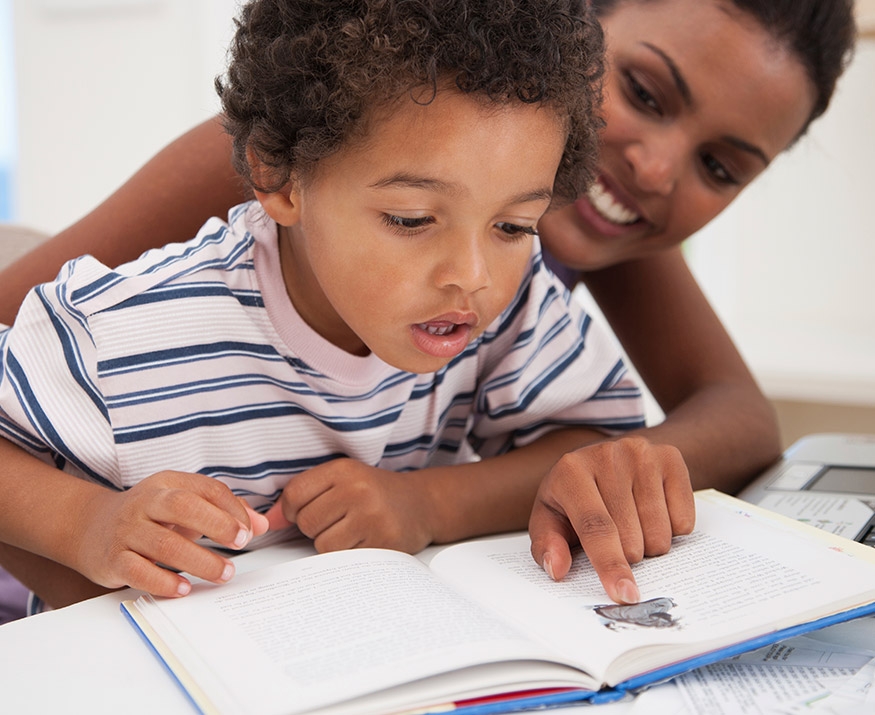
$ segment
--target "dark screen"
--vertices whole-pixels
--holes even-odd
[[[864,494],[875,494],[875,468],[860,468],[829,466],[824,472],[808,489],[813,491],[840,492]]]

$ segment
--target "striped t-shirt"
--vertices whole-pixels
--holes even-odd
[[[13,327],[0,333],[0,433],[67,472],[122,490],[163,469],[193,472],[219,478],[260,511],[274,501],[292,475],[334,458],[348,457],[388,470],[400,471],[470,461],[476,453],[486,458],[527,443],[555,427],[579,423],[613,433],[644,425],[641,392],[627,373],[615,340],[572,299],[568,291],[545,269],[536,245],[523,285],[505,312],[461,354],[436,373],[413,374],[391,367],[372,354],[365,357],[348,354],[314,332],[297,314],[282,283],[276,226],[255,202],[232,209],[228,223],[212,218],[192,241],[150,251],[135,261],[113,270],[86,256],[67,264],[56,281],[31,290]]]

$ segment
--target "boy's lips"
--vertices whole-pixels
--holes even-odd
[[[461,353],[469,343],[472,337],[474,327],[478,322],[475,314],[453,314],[440,316],[426,322],[414,324],[411,329],[414,345],[423,352],[431,356],[441,358],[451,358]]]

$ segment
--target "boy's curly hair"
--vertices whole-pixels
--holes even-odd
[[[254,0],[243,7],[230,51],[230,62],[226,77],[215,80],[225,114],[226,128],[233,140],[235,169],[259,191],[276,191],[287,183],[293,173],[302,177],[318,161],[336,151],[355,136],[370,109],[425,87],[435,92],[442,81],[450,81],[464,93],[476,93],[496,103],[520,102],[546,104],[567,124],[568,138],[554,186],[555,200],[574,200],[591,180],[597,155],[604,39],[598,22],[588,13],[583,0]],[[254,176],[247,159],[249,153],[269,172]]]

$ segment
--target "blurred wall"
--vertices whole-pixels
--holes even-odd
[[[12,0],[17,91],[18,159],[16,216],[21,222],[52,233],[70,224],[105,197],[163,145],[218,109],[211,81],[222,70],[235,8],[234,0]]]

